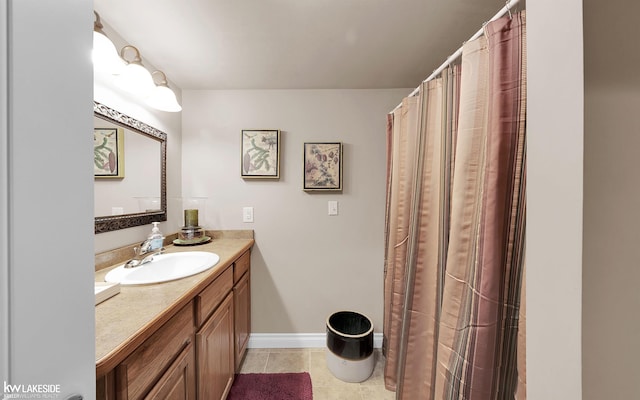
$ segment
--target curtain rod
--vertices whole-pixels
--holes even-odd
[[[473,36],[466,41],[468,42],[477,39],[484,33],[484,26],[488,23],[496,20],[507,14],[511,15],[511,9],[521,1],[519,0],[507,0],[505,6],[488,21],[483,24],[483,27],[478,30]],[[421,83],[425,83],[437,77],[441,72],[461,55],[464,47],[462,46],[452,54],[435,70]],[[420,86],[418,86],[406,97],[411,97],[417,94],[420,90]],[[388,113],[392,113],[402,106],[402,102],[391,111]]]

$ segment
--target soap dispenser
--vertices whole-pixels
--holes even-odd
[[[148,237],[150,245],[150,250],[152,251],[161,250],[163,247],[163,243],[164,237],[159,228],[159,222],[153,222],[153,227],[149,236]]]

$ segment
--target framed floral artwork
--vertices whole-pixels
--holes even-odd
[[[343,159],[343,146],[341,142],[312,142],[310,143],[304,143],[304,178],[303,191],[342,191]]]
[[[280,169],[280,130],[242,130],[241,155],[241,175],[243,179],[279,179]]]
[[[120,179],[124,178],[124,132],[122,128],[94,128],[94,177],[97,179]]]

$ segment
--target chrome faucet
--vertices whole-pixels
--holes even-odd
[[[153,257],[156,255],[160,255],[165,249],[164,247],[157,249],[151,249],[152,239],[147,239],[141,243],[139,247],[134,247],[135,256],[124,264],[124,268],[132,268],[140,266],[153,261]]]

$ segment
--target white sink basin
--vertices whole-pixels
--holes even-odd
[[[154,256],[153,261],[134,268],[124,268],[124,264],[117,267],[107,273],[105,277],[105,282],[118,282],[122,285],[137,285],[157,283],[180,279],[189,276],[202,272],[211,268],[217,264],[220,258],[217,254],[209,252],[195,251],[171,253]]]

